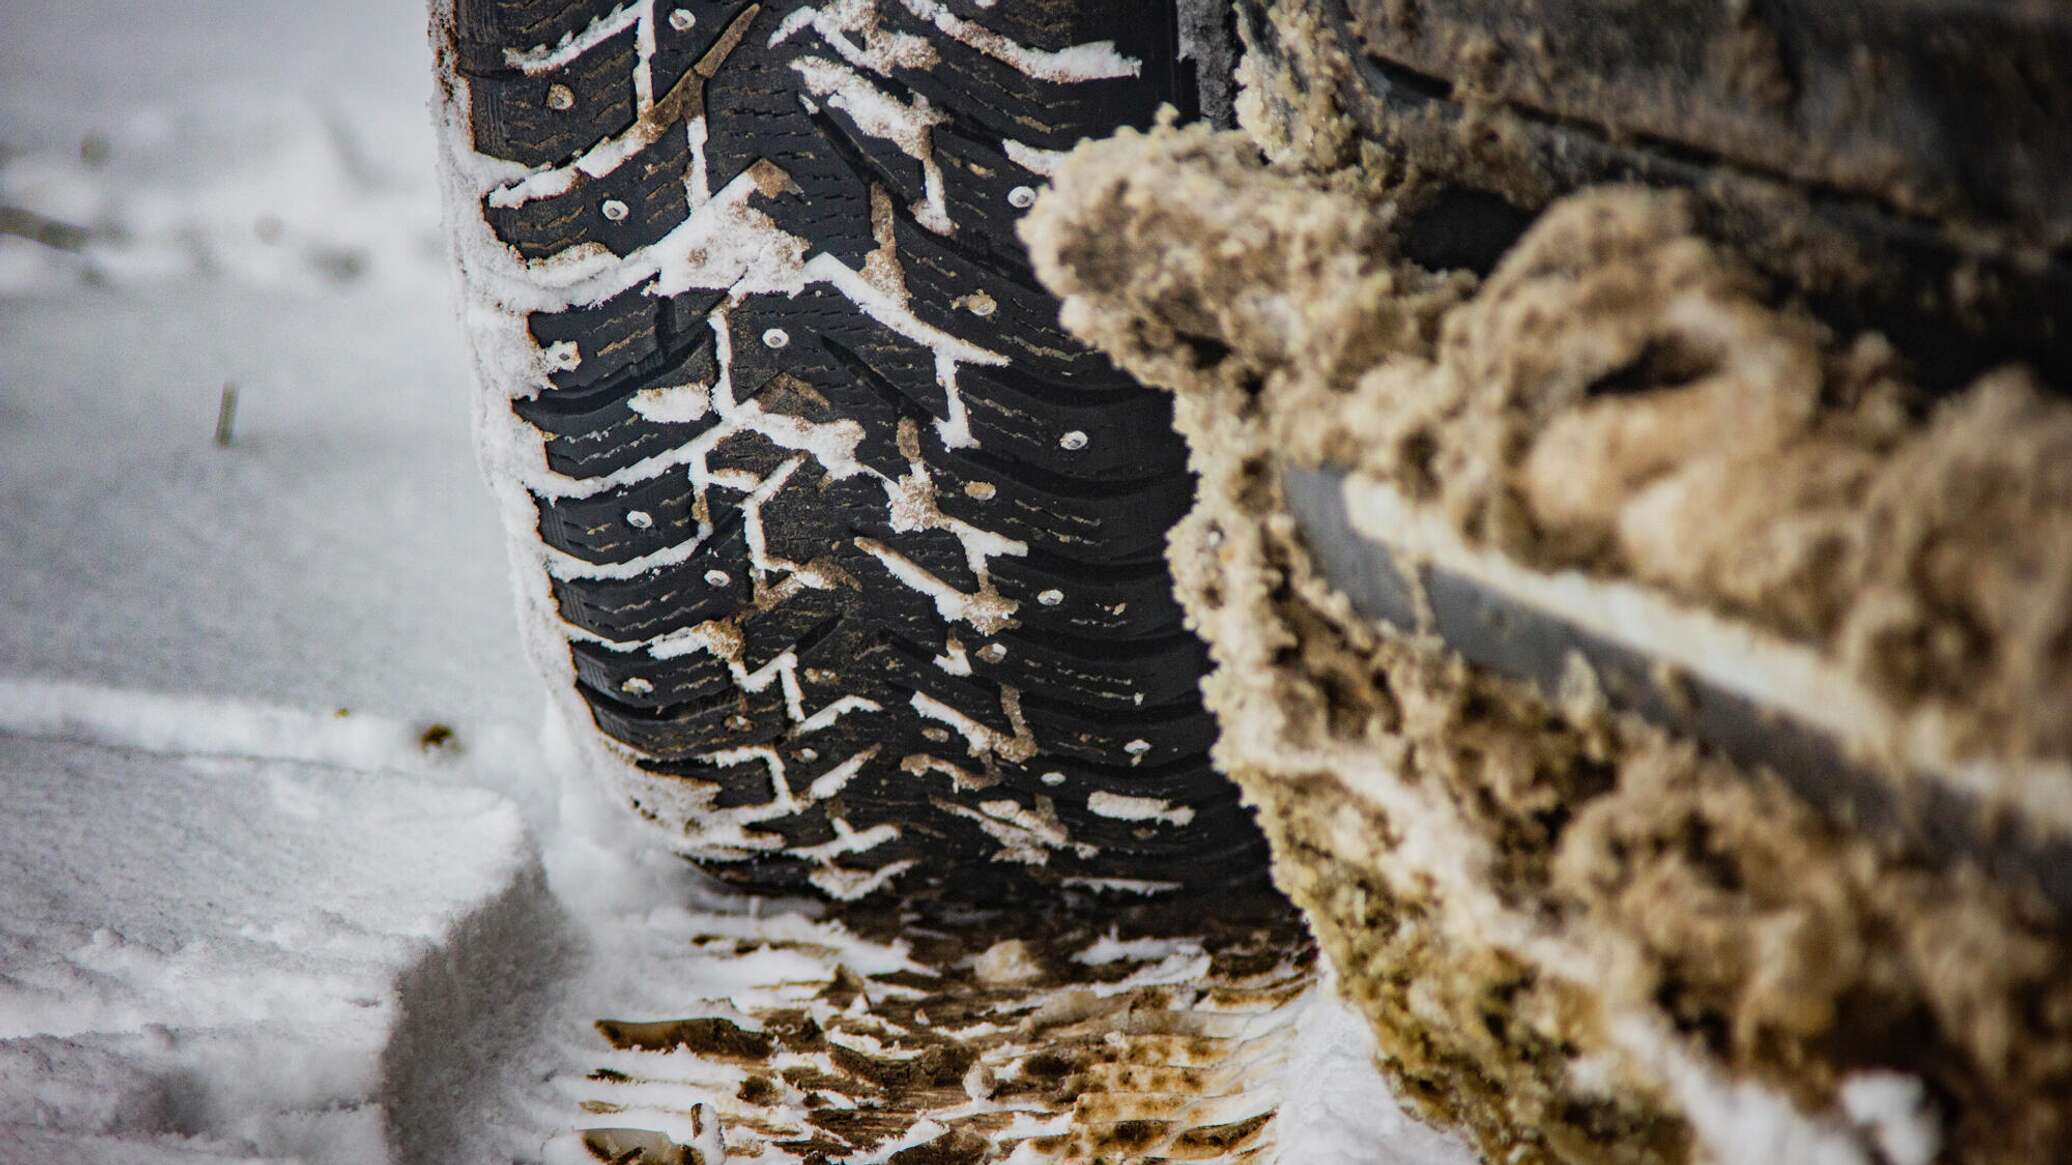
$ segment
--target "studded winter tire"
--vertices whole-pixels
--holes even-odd
[[[707,0],[434,0],[448,205],[482,389],[477,423],[487,470],[507,509],[526,629],[592,765],[618,775],[633,806],[721,877],[768,889],[807,886],[848,899],[886,888],[984,897],[1030,887],[1137,893],[1258,879],[1265,857],[1249,813],[1207,760],[1213,728],[1198,699],[1205,649],[1183,626],[1162,558],[1166,529],[1189,505],[1192,486],[1167,403],[1067,336],[1013,233],[1062,149],[1199,100],[1170,0],[831,0],[748,3]]]

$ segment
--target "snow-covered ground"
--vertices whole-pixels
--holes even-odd
[[[901,952],[775,904],[745,907],[706,888],[678,860],[634,846],[617,809],[590,793],[519,649],[498,519],[477,474],[467,424],[466,364],[438,225],[422,4],[409,0],[324,5],[8,0],[0,25],[0,532],[0,1161],[532,1161],[584,1117],[578,1083],[602,1048],[593,1019],[685,1016],[789,980],[898,964]],[[1281,1126],[1284,1160],[1463,1161],[1464,1150],[1403,1117],[1367,1065],[1365,1028],[1321,996],[1300,1015],[1299,1089]],[[805,934],[819,957],[734,958],[704,939]],[[229,445],[214,443],[226,384],[237,397]]]

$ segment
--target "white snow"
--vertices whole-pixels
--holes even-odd
[[[639,23],[650,23],[652,18],[653,0],[639,0],[635,3],[624,4],[591,22],[584,30],[567,34],[553,46],[540,45],[526,51],[505,49],[505,63],[529,76],[538,76],[572,63],[587,52]]]
[[[1098,815],[1124,821],[1156,821],[1184,827],[1194,819],[1194,809],[1186,806],[1175,807],[1163,799],[1125,795],[1102,790],[1091,793],[1088,799],[1088,808]]]
[[[951,706],[918,691],[911,694],[910,705],[920,717],[943,723],[965,738],[970,757],[980,758],[990,753],[1010,762],[1025,761],[1035,754],[1036,745],[1020,711],[1020,692],[1011,686],[1002,686],[1002,709],[1014,730],[1010,735],[977,721]]]
[[[1008,139],[1004,141],[1005,151],[1011,161],[1040,175],[1052,176],[1063,161],[1066,152],[1035,147],[1013,139]],[[1034,206],[1035,192],[1027,186],[1016,186],[1009,191],[1009,203],[1020,210]]]
[[[1054,51],[1031,48],[953,14],[938,0],[900,0],[909,11],[931,22],[957,40],[1033,78],[1061,82],[1136,76],[1142,69],[1141,61],[1120,54],[1112,41],[1083,43]]]
[[[1868,1129],[1885,1160],[1895,1165],[1931,1165],[1942,1149],[1942,1131],[1921,1079],[1901,1073],[1885,1071],[1864,1071],[1843,1078],[1838,1094],[1842,1109],[1852,1123]]]
[[[953,227],[946,210],[944,180],[932,150],[930,130],[947,119],[917,92],[911,105],[886,92],[862,74],[843,64],[814,56],[801,56],[789,66],[799,74],[808,92],[823,99],[827,106],[847,114],[861,133],[890,142],[920,165],[924,181],[924,199],[912,208],[918,223],[938,233],[949,233]]]
[[[1286,1083],[1278,1117],[1281,1161],[1306,1165],[1362,1165],[1380,1161],[1392,1165],[1474,1165],[1478,1157],[1459,1137],[1430,1127],[1410,1114],[1372,1067],[1376,1047],[1365,1021],[1337,995],[1329,980],[1304,999],[1293,1044],[1295,1052],[1279,1076]]]
[[[0,1070],[8,1123],[121,1137],[147,1146],[188,1137],[253,1156],[378,1161],[388,1142],[432,1130],[401,1127],[406,1096],[466,1048],[430,1036],[460,1013],[485,1013],[524,981],[468,982],[469,973],[536,945],[548,922],[539,864],[516,809],[494,793],[280,762],[158,756],[70,743],[14,740],[0,753],[0,779],[9,796],[0,848]],[[411,1063],[388,1063],[390,1047],[409,1043],[423,1053]]]
[[[387,152],[356,112],[290,91],[270,106],[224,98],[183,107],[112,112],[63,145],[29,149],[0,166],[0,202],[86,232],[77,250],[52,249],[24,239],[0,236],[0,294],[71,288],[85,278],[120,285],[166,282],[202,275],[225,276],[249,286],[311,290],[333,285],[388,284],[443,278],[437,208],[421,198],[424,183],[408,174],[408,161]]]
[[[1074,962],[1095,966],[1106,965],[1123,959],[1144,960],[1167,958],[1192,945],[1183,940],[1160,938],[1140,938],[1124,940],[1112,933],[1101,938],[1071,956]]]
[[[688,423],[702,418],[710,409],[709,385],[689,384],[680,386],[646,389],[635,393],[630,407],[645,419],[659,423]]]

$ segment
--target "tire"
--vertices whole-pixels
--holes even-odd
[[[1837,0],[1816,4],[1674,0],[1625,7],[1647,20],[1618,19],[1598,0],[1236,0],[1256,71],[1285,73],[1288,91],[1328,95],[1346,116],[1347,140],[1367,143],[1449,190],[1405,228],[1415,259],[1436,267],[1486,268],[1549,203],[1590,185],[1634,183],[1688,192],[1703,230],[1839,331],[1879,330],[1911,361],[1924,388],[1950,391],[2004,361],[2027,361],[2054,384],[2072,381],[2072,208],[2060,194],[2072,176],[2072,145],[2059,113],[2072,101],[2072,14],[2062,6],[1926,0]],[[1284,45],[1276,8],[1315,16],[1292,35],[1316,43]],[[1344,61],[1317,73],[1314,61]]]
[[[533,646],[642,813],[723,878],[765,890],[812,887],[845,899],[881,890],[978,898],[1081,887],[1139,892],[1263,883],[1266,853],[1249,811],[1207,759],[1214,730],[1197,694],[1206,649],[1183,625],[1162,555],[1167,527],[1191,504],[1192,484],[1166,396],[1145,389],[1064,333],[1013,232],[1053,153],[1194,99],[1169,0],[799,3],[460,0],[434,16],[447,135],[449,205],[485,397],[478,419],[491,480],[505,494]]]

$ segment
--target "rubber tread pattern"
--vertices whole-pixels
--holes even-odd
[[[767,809],[788,795],[799,808],[754,822],[771,851],[711,866],[720,876],[772,889],[809,885],[827,862],[786,852],[892,824],[897,838],[834,859],[856,875],[913,862],[901,888],[983,898],[1026,892],[1031,880],[1108,879],[1214,887],[1263,883],[1266,852],[1249,812],[1207,760],[1214,726],[1198,701],[1207,650],[1185,628],[1161,558],[1166,530],[1193,501],[1184,445],[1171,428],[1170,403],[1069,338],[1013,233],[1022,193],[1044,179],[1009,156],[1008,138],[1043,152],[1151,120],[1181,79],[1169,2],[1038,0],[986,7],[960,0],[942,9],[1039,52],[1106,40],[1142,65],[1138,76],[1067,82],[1034,77],[945,33],[919,0],[878,0],[880,30],[926,42],[933,64],[858,65],[786,3],[698,5],[686,30],[655,13],[651,118],[669,124],[610,168],[571,164],[602,141],[637,134],[632,25],[554,69],[529,75],[512,62],[626,14],[608,3],[463,0],[457,21],[479,152],[569,179],[557,193],[485,199],[483,218],[520,260],[552,262],[602,252],[635,263],[694,214],[688,174],[701,160],[712,192],[759,165],[784,177],[749,200],[754,212],[855,271],[890,234],[912,315],[928,328],[1008,357],[1008,364],[957,363],[954,401],[932,349],[822,282],[791,295],[660,294],[650,279],[595,302],[526,318],[551,368],[540,391],[514,401],[564,487],[534,494],[554,602],[568,629],[576,682],[600,730],[654,773],[711,790],[714,811]],[[860,428],[852,456],[870,472],[845,475],[751,431],[713,435],[718,415],[650,417],[643,402],[660,390],[702,391],[721,375],[767,414]],[[837,102],[805,92],[800,60],[841,62],[891,103],[926,106],[946,232],[923,217],[932,189],[922,162]],[[922,472],[938,514],[1025,547],[975,562],[963,536],[894,520],[887,489]],[[885,551],[957,592],[977,594],[988,578],[1013,615],[986,628],[954,617],[888,566]],[[774,597],[757,561],[808,564],[840,585]],[[736,658],[651,648],[717,625],[736,638]],[[1032,857],[998,837],[1002,814],[1055,827]],[[877,705],[807,732],[796,714],[858,696]],[[868,751],[836,798],[813,800],[814,781]],[[790,659],[796,706],[779,682],[741,683]],[[1094,809],[1095,792],[1140,799],[1135,816]],[[704,503],[678,458],[703,447]],[[975,749],[971,731],[1020,745]],[[782,757],[783,767],[741,761],[744,752]],[[959,406],[970,440],[953,440]]]

